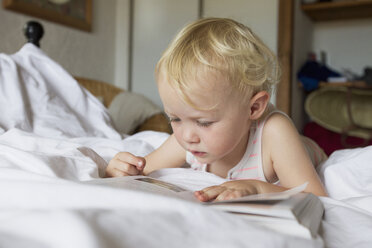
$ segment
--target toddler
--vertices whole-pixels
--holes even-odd
[[[326,158],[321,149],[312,141],[301,137],[289,118],[269,103],[271,91],[279,79],[279,68],[275,56],[249,28],[231,19],[219,18],[205,18],[191,23],[181,30],[163,54],[156,67],[155,73],[159,92],[164,108],[173,129],[173,134],[156,150],[144,158],[125,152],[118,153],[110,162],[106,170],[106,175],[116,177],[142,174],[146,175],[155,170],[182,166],[187,162],[193,169],[209,172],[230,180],[220,185],[212,186],[196,192],[195,195],[200,201],[225,200],[252,194],[284,191],[284,190],[309,182],[305,191],[321,196],[327,195],[314,167]]]

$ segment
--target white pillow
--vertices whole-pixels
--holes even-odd
[[[136,127],[137,127],[147,119],[156,114],[163,112],[160,108],[150,100],[143,95],[131,92],[122,92],[115,97],[109,106],[108,111],[114,123],[114,125],[119,132],[127,134],[130,134],[135,131]]]
[[[347,198],[355,198],[367,196],[372,196],[372,163],[371,165],[372,157],[372,146],[367,146],[363,148],[358,148],[338,150],[331,154],[329,158],[322,164],[318,166],[317,170],[320,177],[323,182],[330,197],[334,199],[343,200]],[[369,209],[371,209],[371,205],[369,205]]]

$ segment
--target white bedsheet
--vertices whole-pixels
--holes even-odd
[[[310,241],[283,235],[254,225],[231,215],[179,200],[127,190],[95,185],[87,185],[79,182],[98,178],[100,168],[104,162],[83,155],[77,148],[82,147],[91,147],[106,160],[119,150],[136,150],[138,155],[143,155],[151,151],[167,137],[165,133],[144,132],[119,142],[115,140],[100,138],[77,138],[65,140],[41,137],[19,130],[13,129],[0,136],[0,247],[248,247],[324,247],[369,247],[372,243],[372,212],[370,208],[372,201],[371,194],[359,197],[357,205],[348,198],[341,200],[325,197],[321,198],[326,208],[322,234],[317,240]],[[225,180],[211,174],[184,169],[169,169],[155,173],[155,177],[184,186],[194,190],[210,185],[220,183]],[[359,159],[365,153],[369,153],[369,149],[358,150],[359,156],[351,160],[360,163]],[[351,151],[341,151],[334,156],[342,156],[346,162],[345,152],[352,156]],[[342,181],[338,186],[347,187],[348,181]],[[331,169],[334,164],[324,164]],[[151,141],[145,142],[146,136]],[[324,173],[326,181],[328,173]]]
[[[180,200],[128,190],[88,184],[83,182],[102,176],[107,162],[119,151],[129,151],[138,155],[145,155],[157,147],[167,138],[167,134],[154,132],[144,132],[125,138],[113,129],[106,111],[90,94],[80,88],[66,72],[39,50],[31,45],[27,45],[16,55],[0,55],[0,87],[1,91],[0,140],[0,247],[76,247],[80,248],[101,247],[342,247],[372,247],[372,231],[371,148],[338,151],[320,168],[319,172],[331,196],[321,198],[326,208],[321,236],[314,240],[307,240],[281,234],[253,224],[236,216]],[[178,184],[193,190],[225,181],[211,174],[183,169],[169,169],[153,173],[155,177]]]
[[[253,225],[234,216],[206,208],[199,204],[190,203],[175,199],[128,190],[95,185],[89,185],[79,182],[97,178],[102,161],[98,161],[93,157],[86,157],[76,148],[91,146],[98,153],[108,157],[120,150],[135,149],[139,155],[154,150],[155,141],[162,141],[168,136],[164,133],[144,132],[119,142],[101,138],[94,142],[94,138],[76,138],[71,140],[65,140],[41,137],[22,131],[13,129],[0,136],[0,247],[162,247],[246,247],[248,241],[252,246],[301,247],[322,246],[322,240],[310,241],[282,235]],[[175,169],[173,173],[157,173],[159,178],[188,185],[192,188],[203,187],[224,180],[208,173],[195,172],[187,169]],[[149,137],[154,142],[144,143],[143,137]],[[25,141],[20,145],[19,140]],[[202,184],[197,182],[203,180]]]

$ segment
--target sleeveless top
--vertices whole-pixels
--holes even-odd
[[[262,153],[261,149],[262,147],[261,142],[263,128],[267,119],[274,113],[280,113],[289,118],[286,114],[270,106],[267,112],[264,117],[259,120],[252,122],[249,138],[247,146],[246,151],[239,163],[229,170],[227,175],[227,179],[232,180],[254,179],[263,181],[267,181],[264,174],[262,163]],[[322,149],[313,141],[305,137],[301,136],[302,140],[309,155],[314,165],[316,166],[326,158],[326,156]],[[207,171],[207,164],[203,164],[197,161],[197,159],[190,152],[186,152],[186,162],[190,165],[193,170]]]

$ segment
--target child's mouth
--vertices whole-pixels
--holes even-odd
[[[193,151],[189,151],[196,157],[204,157],[206,154],[206,152]]]

